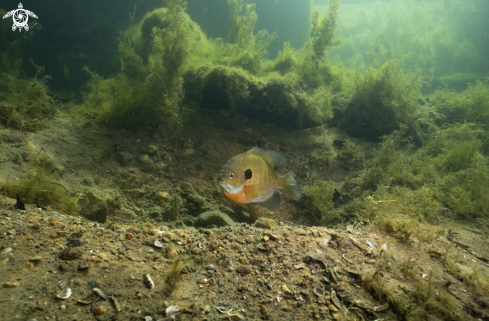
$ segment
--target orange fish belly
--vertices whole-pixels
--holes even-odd
[[[225,197],[236,203],[244,205],[248,203],[245,190],[244,187],[238,192],[233,194],[231,194],[224,192]]]

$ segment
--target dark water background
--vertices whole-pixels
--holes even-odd
[[[331,52],[331,61],[344,64],[352,68],[365,68],[372,64],[372,59],[384,60],[403,57],[403,69],[413,73],[420,69],[423,77],[443,85],[442,79],[457,74],[456,80],[448,79],[456,87],[489,75],[489,1],[480,0],[466,1],[443,0],[439,1],[406,1],[400,0],[378,1],[342,0],[338,22],[338,36],[345,38],[344,44]],[[22,68],[26,76],[32,76],[35,70],[26,58],[32,58],[35,63],[45,67],[46,73],[53,77],[48,85],[59,90],[77,91],[90,79],[82,67],[86,66],[105,77],[117,72],[119,68],[118,42],[124,40],[124,32],[132,25],[136,24],[150,11],[163,5],[161,0],[136,1],[132,0],[103,0],[63,1],[45,0],[23,2],[24,8],[32,11],[38,15],[39,19],[30,18],[31,27],[34,22],[40,24],[27,32],[11,32],[12,18],[1,20],[0,51],[5,55],[23,56]],[[270,58],[274,58],[283,47],[283,42],[290,41],[293,48],[300,49],[308,39],[310,14],[312,10],[319,9],[323,15],[327,9],[328,0],[261,0],[255,1],[258,20],[254,31],[265,29],[278,35],[268,49]],[[188,13],[202,28],[208,37],[226,39],[230,26],[229,12],[226,0],[188,0]],[[0,5],[7,12],[18,7],[18,0],[3,0]]]

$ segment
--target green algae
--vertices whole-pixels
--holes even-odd
[[[9,77],[0,81],[0,86],[5,88],[4,94],[0,94],[0,99],[4,99],[0,103],[0,121],[7,126],[24,131],[35,131],[45,127],[47,121],[53,118],[58,112],[59,103],[48,94],[48,90],[47,83],[51,76],[38,77],[44,70],[44,68],[34,65],[37,69],[35,77],[30,79],[20,79]]]
[[[309,218],[314,224],[319,224],[328,226],[340,222],[340,218],[338,214],[333,211],[333,202],[334,188],[333,184],[322,180],[318,180],[313,183],[302,188],[302,196],[300,202],[304,216]]]
[[[378,141],[383,136],[391,133],[402,125],[410,126],[414,120],[415,115],[416,99],[418,94],[419,83],[416,75],[411,79],[405,79],[404,75],[400,68],[395,61],[389,61],[378,69],[369,68],[363,74],[357,73],[352,95],[348,104],[343,108],[339,108],[335,116],[340,128],[344,129],[350,136],[365,138],[372,141]]]
[[[95,73],[87,70],[92,77],[88,93],[85,98],[85,103],[88,109],[96,109],[99,113],[98,120],[114,127],[133,128],[146,128],[150,130],[158,130],[168,135],[177,131],[182,128],[186,110],[181,103],[182,93],[182,81],[183,67],[188,60],[190,46],[192,42],[191,36],[201,35],[186,13],[186,2],[179,0],[166,0],[167,8],[157,9],[148,15],[142,25],[143,41],[148,42],[148,33],[151,28],[151,52],[146,63],[128,41],[121,41],[119,45],[119,53],[121,57],[121,69],[119,74],[113,78],[103,79]]]
[[[8,181],[0,185],[0,190],[9,197],[16,198],[17,193],[26,203],[35,204],[39,206],[50,206],[54,208],[68,213],[73,214],[78,210],[78,201],[81,196],[74,193],[67,188],[59,177],[62,173],[64,169],[57,164],[51,155],[45,154],[40,154],[31,159],[31,173],[16,181]]]

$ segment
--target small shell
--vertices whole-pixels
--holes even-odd
[[[144,275],[144,283],[147,288],[151,290],[152,289],[155,287],[154,281],[151,278],[149,274],[145,274],[147,275]]]
[[[103,291],[98,288],[93,288],[93,292],[95,293],[102,298],[102,299],[107,300],[107,297]]]
[[[6,248],[1,251],[0,250],[0,255],[4,255],[12,252],[12,248],[10,247],[8,247]]]
[[[353,264],[353,262],[346,257],[344,253],[342,256],[344,260],[351,264]]]
[[[219,312],[223,314],[227,314],[233,310],[233,309],[228,310],[227,311],[225,307],[216,307],[216,308]]]
[[[373,307],[373,311],[378,312],[382,312],[388,309],[389,307],[389,305],[387,304],[379,306],[377,306]]]
[[[97,294],[93,291],[91,292],[85,296],[79,299],[78,302],[82,304],[88,305],[96,302],[100,300],[100,296],[96,295]]]
[[[157,248],[163,248],[163,245],[158,239],[157,237],[154,242],[154,246]]]
[[[67,288],[55,296],[59,299],[65,300],[67,299],[71,296],[72,292],[71,288]]]
[[[236,268],[236,272],[242,275],[245,275],[251,273],[251,269],[246,266],[238,266],[240,267]]]
[[[342,306],[340,300],[337,298],[336,293],[333,289],[331,292],[331,299],[333,303],[338,309],[342,310]]]
[[[114,305],[114,307],[116,310],[116,311],[120,312],[122,309],[119,303],[114,297],[110,297],[110,298],[112,301]]]
[[[323,288],[321,287],[314,287],[313,292],[314,290],[314,292],[318,297],[326,295],[325,294],[325,292]]]
[[[370,246],[368,247],[374,248],[375,246],[375,245],[372,241],[368,240],[365,242]]]
[[[175,317],[181,314],[182,312],[178,307],[177,305],[172,305],[167,308],[166,309],[166,318],[171,317],[175,316]]]

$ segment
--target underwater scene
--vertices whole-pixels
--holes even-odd
[[[0,320],[127,320],[140,321],[288,320],[489,320],[489,0],[91,0],[18,2],[3,0],[0,4],[0,253]]]

